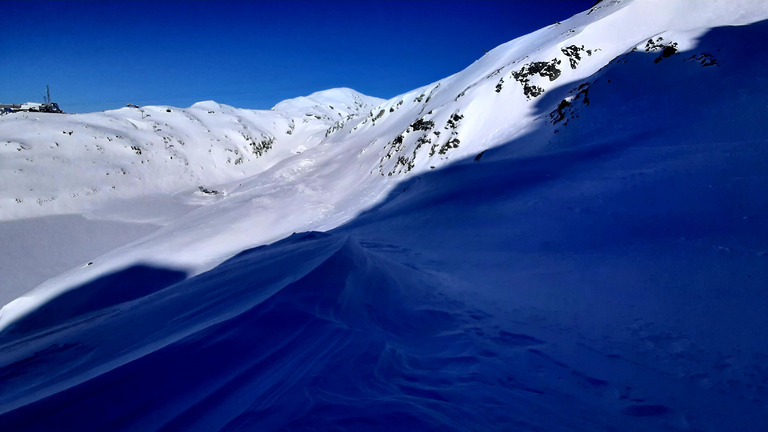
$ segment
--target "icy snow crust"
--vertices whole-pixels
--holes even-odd
[[[0,117],[1,218],[8,223],[41,223],[80,214],[100,224],[132,223],[152,231],[122,238],[126,245],[77,264],[3,307],[0,317],[0,430],[657,430],[768,430],[768,348],[765,344],[768,268],[768,135],[764,41],[768,34],[768,3],[747,1],[604,1],[584,13],[498,47],[460,73],[384,102],[343,88],[283,102],[268,112],[247,111],[203,101],[189,108],[145,107],[82,115],[13,115]],[[15,245],[7,244],[2,253],[13,257]]]

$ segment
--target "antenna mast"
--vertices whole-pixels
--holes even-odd
[[[46,85],[46,103],[50,105],[51,102],[50,91],[49,85]]]

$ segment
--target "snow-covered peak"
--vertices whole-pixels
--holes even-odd
[[[90,114],[54,115],[42,113],[16,113],[0,117],[0,148],[4,161],[0,173],[3,180],[0,186],[0,221],[38,216],[87,212],[107,202],[155,194],[171,194],[196,191],[223,191],[212,186],[260,172],[282,159],[302,152],[320,142],[326,130],[342,118],[348,120],[365,113],[380,100],[346,89],[334,89],[284,102],[271,111],[246,110],[210,101],[199,102],[186,109],[168,106],[130,107]]]
[[[348,88],[336,88],[316,92],[309,95],[286,100],[279,103],[272,108],[272,110],[287,113],[293,113],[302,110],[306,112],[310,110],[321,108],[329,108],[332,110],[345,110],[351,113],[358,111],[362,108],[375,106],[382,102],[383,99],[367,96]]]
[[[188,109],[209,110],[213,110],[222,109],[223,105],[215,101],[211,100],[206,100],[208,101],[203,101],[197,102],[191,105]]]

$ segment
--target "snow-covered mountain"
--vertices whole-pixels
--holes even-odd
[[[277,162],[300,153],[322,141],[327,130],[338,123],[359,117],[383,101],[346,89],[334,89],[282,102],[268,112],[239,109],[209,101],[195,104],[187,109],[162,106],[136,107],[98,113],[60,116],[51,116],[39,113],[20,113],[6,116],[1,124],[3,143],[2,221],[56,214],[79,213],[101,207],[102,203],[152,194],[171,194],[194,190],[206,195],[215,195],[207,186],[240,180],[266,170]]]
[[[768,302],[768,134],[764,42],[768,33],[768,3],[754,1],[604,0],[581,14],[500,46],[457,74],[386,101],[345,89],[330,90],[280,103],[269,111],[251,111],[203,101],[188,108],[142,107],[79,115],[17,113],[0,117],[0,232],[5,239],[0,289],[0,429],[5,430],[590,430],[768,430],[768,349],[763,343]]]

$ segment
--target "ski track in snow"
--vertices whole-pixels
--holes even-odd
[[[8,303],[0,312],[0,430],[460,430],[707,431],[768,429],[768,353],[764,341],[768,247],[768,135],[764,41],[768,35],[768,4],[746,1],[706,1],[604,0],[584,13],[498,47],[460,73],[386,101],[339,88],[283,102],[270,111],[242,110],[208,101],[187,108],[143,107],[80,115],[17,114],[0,117],[0,233],[5,239],[2,296]]]

